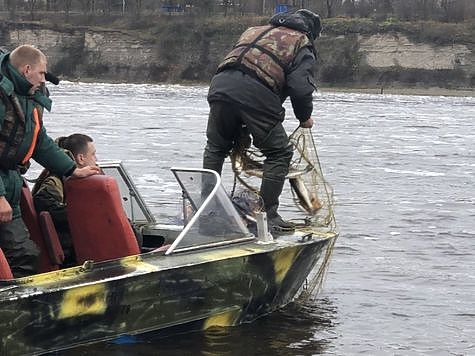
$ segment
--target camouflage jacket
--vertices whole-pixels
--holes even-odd
[[[316,62],[314,52],[308,48],[303,48],[298,54],[294,60],[289,71],[286,75],[286,84],[280,96],[271,90],[259,80],[253,76],[238,69],[226,69],[216,74],[211,81],[207,99],[211,103],[215,101],[230,102],[253,112],[257,112],[267,117],[275,122],[283,121],[285,117],[285,110],[282,104],[288,96],[290,99],[295,117],[302,122],[306,120],[311,116],[313,109],[313,98],[312,94],[315,89],[314,75]]]
[[[45,171],[40,175],[44,177],[34,185],[33,192],[33,199],[35,207],[38,212],[44,211],[48,211],[51,215],[54,222],[55,226],[59,233],[63,231],[69,231],[66,212],[66,207],[64,195],[64,187],[62,179],[60,177],[50,174],[44,175]]]
[[[291,64],[299,52],[304,48],[314,48],[306,34],[300,31],[284,27],[277,27],[270,25],[265,26],[251,27],[244,32],[237,43],[232,50],[218,67],[218,72],[228,68],[238,68],[253,75],[260,80],[279,96],[281,96],[286,83],[286,75],[290,70]]]

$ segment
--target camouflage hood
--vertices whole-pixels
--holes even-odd
[[[294,12],[290,12],[280,13],[275,15],[270,19],[269,23],[274,26],[282,26],[296,30],[305,33],[313,42],[318,36],[319,38],[322,28],[320,18],[317,14],[305,9],[301,9]]]

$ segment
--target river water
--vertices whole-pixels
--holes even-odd
[[[153,338],[131,340],[127,343],[102,343],[60,353],[66,355],[419,355],[475,355],[475,98],[380,95],[341,93],[320,93],[315,96],[314,133],[325,177],[333,185],[335,196],[335,213],[341,233],[324,287],[320,294],[305,303],[294,303],[282,310],[251,324],[207,333],[200,332],[160,339]],[[100,160],[122,160],[135,180],[139,189],[159,220],[172,221],[179,215],[179,190],[169,170],[171,166],[200,167],[208,109],[205,86],[128,85],[63,83],[52,88],[53,112],[45,115],[45,124],[51,137],[79,132],[93,136]],[[286,127],[290,133],[297,125],[288,105]],[[40,169],[34,166],[29,176],[34,176]]]

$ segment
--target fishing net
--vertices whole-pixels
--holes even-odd
[[[308,229],[319,233],[323,236],[336,236],[336,223],[333,210],[334,204],[333,191],[323,175],[316,147],[311,130],[299,127],[289,137],[294,152],[287,177],[289,184],[280,197],[281,206],[285,206],[285,216],[289,215],[298,228]],[[257,201],[255,197],[258,192],[263,174],[263,163],[265,158],[259,150],[251,145],[250,137],[243,131],[231,154],[231,162],[234,175],[233,200],[243,201],[242,197],[253,193],[253,202]],[[308,278],[300,297],[308,298],[316,290],[320,289],[331,257],[336,238],[333,238],[326,249],[324,257],[320,265],[312,271]],[[291,201],[295,204],[285,204]]]
[[[296,217],[292,220],[305,220],[301,222],[296,221],[298,225],[303,224],[325,231],[336,231],[336,226],[333,209],[333,192],[331,187],[324,178],[311,130],[299,127],[289,136],[294,152],[287,177],[293,202],[298,211],[292,210],[292,207],[286,206],[286,212]],[[231,162],[235,177],[235,183],[232,196],[236,194],[237,182],[240,186],[237,194],[242,194],[242,187],[258,194],[260,184],[263,174],[263,162],[265,158],[258,149],[250,145],[250,139],[243,134],[231,153]],[[285,190],[280,200],[285,200]]]

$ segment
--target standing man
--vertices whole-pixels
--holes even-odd
[[[21,277],[36,273],[39,252],[37,247],[29,237],[28,231],[22,219],[19,205],[22,182],[21,174],[28,168],[30,157],[55,174],[63,176],[84,177],[97,173],[99,168],[87,166],[83,168],[77,168],[75,162],[66,155],[53,141],[47,134],[42,122],[43,109],[51,110],[51,100],[45,96],[40,88],[45,82],[47,59],[41,51],[29,45],[21,45],[11,52],[0,56],[0,234],[0,247],[3,251],[15,277]]]
[[[272,17],[269,25],[249,28],[243,33],[237,43],[219,66],[216,74],[211,81],[208,97],[210,108],[207,130],[207,143],[204,154],[203,167],[221,173],[224,160],[229,153],[239,135],[241,127],[244,123],[253,138],[253,143],[265,156],[263,177],[260,190],[271,229],[287,231],[294,229],[294,225],[282,219],[278,212],[279,200],[293,153],[292,147],[282,124],[285,117],[285,111],[282,105],[286,98],[290,97],[294,113],[302,127],[310,128],[314,125],[311,115],[313,109],[312,94],[315,88],[314,71],[316,56],[313,42],[319,37],[321,30],[321,23],[318,15],[306,9],[301,9],[295,12],[278,14]]]

